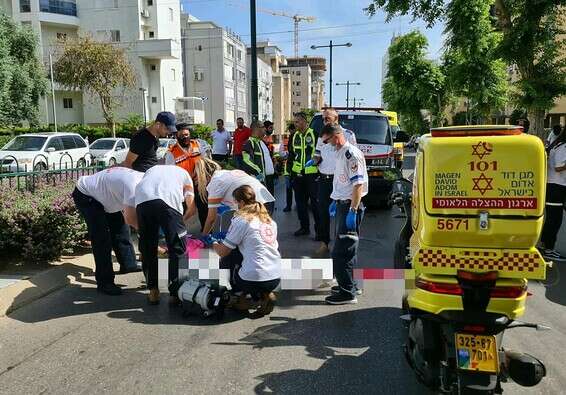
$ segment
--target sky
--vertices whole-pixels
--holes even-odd
[[[259,10],[268,10],[316,17],[315,21],[308,23],[303,21],[299,26],[299,56],[321,56],[329,59],[329,48],[312,50],[310,45],[328,45],[330,39],[335,44],[352,43],[352,47],[341,47],[333,49],[333,76],[334,84],[349,81],[362,84],[350,87],[350,100],[363,98],[362,107],[375,107],[381,105],[381,87],[382,59],[393,36],[419,29],[429,40],[429,58],[434,59],[440,58],[442,51],[442,34],[443,26],[438,25],[428,30],[422,21],[413,21],[410,16],[398,17],[385,24],[385,14],[380,12],[370,19],[363,10],[371,0],[256,0],[258,41],[268,40],[279,47],[288,58],[294,56],[293,32],[294,24],[291,18],[271,15]],[[183,10],[203,21],[211,21],[220,26],[230,29],[240,36],[246,45],[250,46],[249,0],[182,0]],[[346,86],[333,86],[333,106],[346,106]],[[327,62],[326,85],[326,101],[329,95],[329,73]]]

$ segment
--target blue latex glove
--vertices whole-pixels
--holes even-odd
[[[217,240],[221,240],[225,239],[227,232],[214,232],[213,234],[212,232],[212,237]]]
[[[266,181],[265,180],[265,176],[263,174],[259,174],[254,177],[259,181],[262,182]]]
[[[335,217],[337,208],[336,207],[336,201],[333,200],[331,204],[329,206],[328,210],[330,217]]]
[[[348,231],[356,231],[357,213],[357,212],[351,209],[350,210],[347,215],[346,220],[346,227]]]
[[[309,160],[305,163],[305,167],[315,166],[314,165],[316,164],[314,160],[315,159],[311,159]]]
[[[230,210],[231,210],[230,207],[224,204],[220,204],[217,209],[217,214],[220,215],[221,215],[226,212]]]
[[[210,247],[215,241],[217,241],[212,235],[208,234],[209,235],[201,235],[201,237],[199,239],[203,242],[206,247]]]

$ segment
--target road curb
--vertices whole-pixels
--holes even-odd
[[[81,256],[65,257],[53,267],[25,279],[20,280],[4,288],[0,289],[0,317],[4,316],[69,284],[73,281],[70,277],[74,277],[74,279],[79,279],[87,274],[91,274],[93,270],[93,258],[91,254]]]

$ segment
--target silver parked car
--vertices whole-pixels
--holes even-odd
[[[89,147],[89,151],[92,156],[94,163],[102,164],[105,166],[112,166],[118,163],[122,163],[125,159],[129,148],[129,139],[121,138],[102,138],[93,142]]]

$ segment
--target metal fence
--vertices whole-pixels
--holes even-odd
[[[88,152],[86,155],[74,161],[69,154],[62,155],[58,163],[50,163],[45,155],[39,154],[29,163],[20,163],[17,158],[11,155],[5,156],[0,158],[0,189],[8,188],[33,192],[39,185],[55,185],[58,183],[72,180],[76,181],[80,176],[93,174],[107,167],[101,162],[94,163],[91,156]]]

